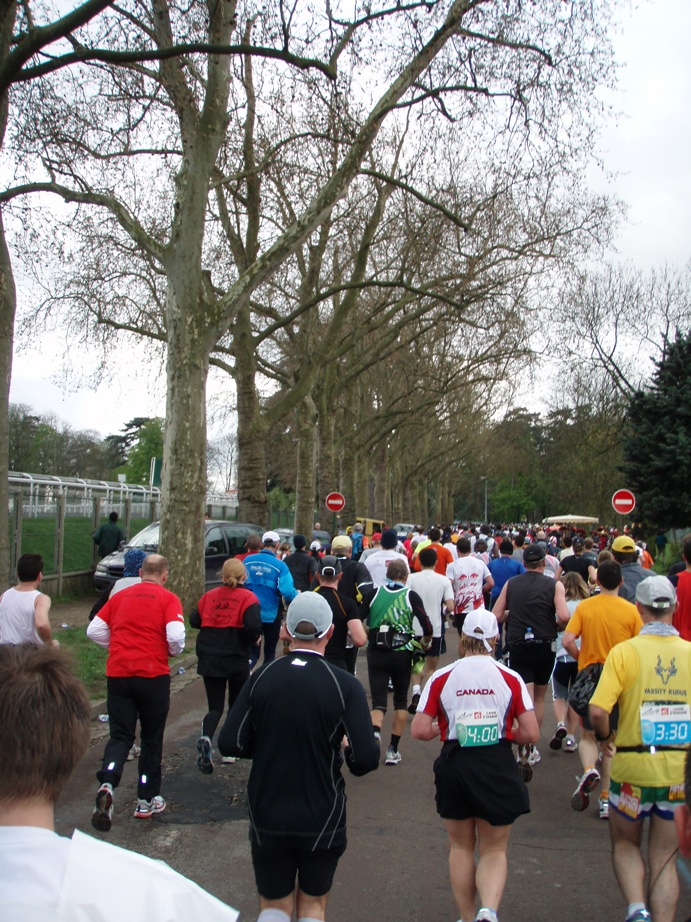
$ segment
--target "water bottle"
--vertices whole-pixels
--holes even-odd
[[[524,639],[526,642],[530,642],[534,641],[535,637],[533,629],[529,626],[526,630],[524,635]]]

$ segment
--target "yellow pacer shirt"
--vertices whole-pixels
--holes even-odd
[[[609,653],[599,683],[590,703],[608,712],[619,702],[619,723],[615,742],[618,747],[644,745],[665,740],[664,745],[681,745],[679,751],[659,751],[655,753],[617,752],[612,761],[611,776],[614,781],[646,787],[663,787],[683,784],[686,749],[690,741],[689,706],[691,702],[691,643],[676,636],[643,634],[615,646]]]

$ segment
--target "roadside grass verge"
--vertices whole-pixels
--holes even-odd
[[[64,629],[54,630],[54,637],[59,640],[61,646],[69,650],[72,656],[75,672],[84,683],[92,700],[105,699],[107,690],[106,683],[106,669],[107,651],[103,649],[87,638],[85,626]],[[176,664],[195,649],[197,631],[186,625],[186,645],[183,653],[169,661],[172,672],[176,671]]]

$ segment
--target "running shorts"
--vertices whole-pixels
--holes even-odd
[[[503,826],[512,824],[520,815],[530,812],[528,789],[519,774],[515,757],[510,744],[506,739],[494,745],[483,747],[463,748],[454,742],[446,742],[434,764],[437,810],[441,818],[455,820],[474,818],[486,820],[491,826]]]
[[[684,783],[666,787],[642,787],[623,782],[621,783],[610,780],[609,801],[611,805],[621,815],[632,821],[642,820],[654,813],[664,819],[672,820],[677,807],[684,802],[685,794],[685,787]]]
[[[329,849],[307,850],[295,848],[268,848],[251,843],[252,858],[258,894],[267,900],[282,900],[294,891],[297,877],[298,887],[307,895],[317,897],[322,896],[330,891],[338,862],[346,848],[346,841]]]
[[[393,687],[393,704],[394,710],[407,710],[408,704],[408,693],[411,677],[412,653],[406,650],[396,651],[390,651],[369,645],[367,649],[367,660],[372,709],[378,709],[385,713],[387,709],[388,685],[390,677]]]
[[[578,663],[574,661],[567,661],[559,660],[555,663],[552,675],[552,690],[554,699],[567,700],[569,690],[578,673]]]
[[[549,643],[537,643],[532,646],[528,645],[519,647],[509,646],[509,667],[520,675],[526,684],[532,683],[542,686],[548,685],[554,668],[555,654]]]

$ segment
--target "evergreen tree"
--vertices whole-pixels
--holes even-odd
[[[657,362],[650,389],[636,392],[631,400],[627,415],[627,431],[624,448],[624,464],[621,469],[627,477],[627,485],[637,498],[637,514],[649,524],[665,528],[683,528],[691,524],[691,329],[683,333],[677,331],[675,340],[666,342],[662,358]]]

